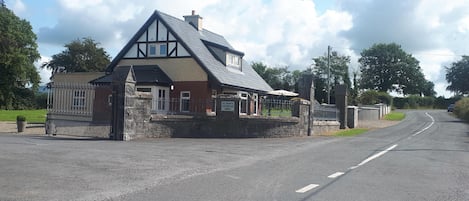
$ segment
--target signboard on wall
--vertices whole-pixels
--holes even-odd
[[[235,102],[233,101],[221,101],[221,111],[234,112],[235,110]]]

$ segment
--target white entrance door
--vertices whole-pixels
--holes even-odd
[[[146,92],[150,92],[152,95],[152,101],[151,112],[153,113],[162,114],[166,114],[169,110],[169,88],[167,87],[153,86],[138,86],[136,91]]]
[[[156,109],[156,112],[162,114],[166,114],[169,110],[169,88],[165,87],[154,87],[156,88],[154,96],[155,101],[155,104],[153,108]]]

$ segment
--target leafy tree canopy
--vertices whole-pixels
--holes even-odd
[[[97,72],[104,71],[107,66],[110,62],[110,57],[102,47],[98,47],[99,43],[90,38],[83,38],[82,40],[78,39],[71,42],[65,45],[66,50],[65,50],[58,54],[53,55],[51,61],[43,63],[42,67],[50,69],[54,72],[64,70],[68,72]]]
[[[269,67],[261,62],[253,62],[252,65],[253,69],[274,89],[283,89],[293,91],[297,91],[297,82],[300,76],[301,72],[297,70],[290,72],[287,67]]]
[[[13,102],[20,97],[16,93],[27,87],[32,86],[32,89],[36,89],[40,81],[40,77],[33,63],[41,57],[37,49],[36,37],[29,22],[18,17],[10,10],[3,5],[0,8],[0,108],[4,108],[8,109],[13,108]]]
[[[397,93],[408,94],[419,94],[423,92],[427,83],[419,65],[419,61],[411,55],[402,50],[401,46],[394,43],[389,44],[375,44],[371,47],[362,51],[359,61],[361,65],[360,69],[361,73],[361,89],[372,89],[384,92],[391,91],[396,91]]]
[[[341,84],[347,84],[347,86],[351,87],[351,84],[349,72],[350,56],[340,55],[335,51],[332,51],[330,57],[330,62],[329,64],[330,68],[329,73],[329,83],[331,88],[336,85]],[[328,75],[328,56],[327,55],[312,59],[314,63],[313,73],[320,76],[324,78],[327,83]]]
[[[446,80],[448,81],[449,85],[446,89],[458,94],[459,95],[465,95],[469,94],[469,56],[462,56],[461,60],[452,63],[450,66],[446,67]]]

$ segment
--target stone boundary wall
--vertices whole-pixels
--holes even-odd
[[[68,120],[58,119],[48,119],[45,125],[45,130],[46,134],[51,135],[63,135],[72,136],[89,137],[104,138],[108,139],[110,131],[110,124],[99,124],[91,122],[85,121]]]
[[[145,137],[169,137],[192,138],[261,138],[307,136],[307,132],[303,128],[299,118],[295,117],[289,118],[284,118],[242,117],[240,119],[231,121],[219,120],[213,117],[200,118],[198,119],[190,117],[185,118],[181,117],[166,117],[168,118],[154,119],[152,120],[147,133]]]
[[[339,131],[340,129],[340,123],[337,121],[314,121],[313,124],[314,131],[314,135],[325,135],[332,132]]]
[[[380,110],[379,108],[371,107],[359,107],[358,112],[358,121],[366,121],[379,120],[380,118]]]

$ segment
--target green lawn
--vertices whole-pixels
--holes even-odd
[[[401,112],[392,112],[384,116],[384,119],[387,120],[396,121],[400,121],[404,119],[405,118],[405,114]]]
[[[41,110],[0,110],[0,121],[16,121],[17,114],[18,115],[22,115],[26,117],[26,121],[29,123],[43,123],[45,122],[47,110],[43,109],[39,109]]]
[[[334,134],[334,136],[346,137],[358,135],[364,133],[368,131],[368,129],[358,128],[354,128],[356,129],[351,129],[340,131]]]

